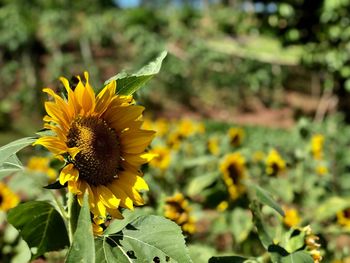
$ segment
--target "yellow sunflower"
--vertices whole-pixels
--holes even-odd
[[[316,134],[312,136],[311,141],[311,151],[314,159],[319,160],[323,159],[323,151],[324,141],[325,139],[323,135],[319,134]]]
[[[14,207],[18,204],[20,200],[18,196],[9,189],[4,183],[0,182],[0,211],[2,211],[6,212],[10,209]]]
[[[27,169],[30,171],[43,173],[47,175],[49,179],[50,183],[51,182],[55,181],[57,177],[57,173],[56,170],[50,167],[50,163],[51,159],[49,157],[45,157],[33,156],[28,161],[27,165]]]
[[[293,208],[284,208],[285,216],[283,219],[283,222],[286,226],[290,227],[294,227],[298,225],[300,223],[301,219],[297,210]]]
[[[244,136],[244,130],[241,128],[237,128],[233,127],[235,128],[230,128],[228,132],[230,142],[231,146],[236,147],[240,146],[243,140]]]
[[[245,188],[241,180],[245,178],[245,169],[246,171],[245,162],[245,158],[239,153],[231,153],[233,154],[226,155],[223,160],[220,166],[220,169],[222,173],[224,181],[228,189],[231,199],[234,200],[238,198],[241,194],[245,192]]]
[[[171,159],[171,154],[170,149],[166,147],[158,146],[159,147],[154,147],[150,152],[150,154],[154,154],[155,157],[151,160],[149,164],[153,167],[158,168],[163,171],[164,171],[169,167]]]
[[[267,174],[272,176],[276,176],[282,173],[286,168],[286,164],[285,162],[280,155],[275,149],[272,149],[268,155],[265,162],[266,162],[266,172]]]
[[[337,215],[337,220],[338,224],[350,229],[350,208],[348,208],[338,212]]]
[[[59,181],[62,185],[67,184],[70,192],[77,195],[79,203],[81,204],[84,191],[88,191],[90,209],[93,214],[96,223],[104,222],[108,214],[116,218],[122,218],[119,207],[127,208],[132,210],[134,205],[142,205],[144,201],[138,191],[143,190],[148,190],[148,186],[142,177],[139,167],[150,160],[150,155],[144,151],[154,137],[154,131],[140,129],[142,122],[141,118],[144,107],[133,104],[133,97],[116,95],[116,81],[111,82],[96,96],[89,82],[89,74],[85,72],[85,83],[78,77],[79,82],[73,90],[67,79],[62,77],[60,79],[67,91],[67,99],[63,99],[48,88],[42,90],[52,97],[54,101],[45,102],[45,108],[48,115],[44,117],[45,123],[44,127],[54,132],[55,136],[42,136],[33,145],[41,145],[45,147],[56,155],[64,157],[67,165],[60,172]]]
[[[188,202],[181,193],[176,193],[175,195],[170,197],[166,198],[166,201],[164,209],[164,216],[168,218],[176,223],[180,226],[181,226],[182,230],[187,233],[192,234],[196,231],[195,221],[193,217],[191,215],[191,209]]]

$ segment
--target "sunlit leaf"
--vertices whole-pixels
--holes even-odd
[[[10,210],[8,216],[8,220],[13,226],[19,230],[21,236],[32,250],[34,259],[46,252],[62,249],[69,245],[69,241],[66,228],[63,219],[57,210],[50,204],[44,201],[31,201],[26,203],[18,205],[18,206]]]
[[[139,89],[149,81],[152,77],[158,73],[161,67],[163,61],[167,54],[164,50],[156,59],[145,66],[135,73],[134,74],[130,74],[123,72],[116,75],[106,81],[105,84],[106,85],[115,79],[117,83],[117,94],[124,95],[130,95]]]
[[[1,165],[8,160],[9,157],[15,154],[19,151],[27,146],[32,144],[36,139],[32,137],[27,137],[12,142],[8,144],[1,147],[0,148],[0,165]]]
[[[23,170],[23,166],[19,159],[18,159],[16,155],[12,155],[1,164],[3,165],[0,165],[0,180],[5,177],[9,175]]]
[[[298,251],[296,252],[291,254],[287,256],[282,258],[280,262],[283,263],[313,263],[314,261],[310,254],[304,251]]]
[[[188,251],[185,245],[184,237],[182,236],[180,227],[173,222],[162,217],[150,215],[152,216],[143,216],[139,217],[126,226],[122,231],[112,234],[106,235],[96,240],[96,262],[121,262],[177,262],[181,263],[192,262],[189,256]]]
[[[256,192],[256,196],[258,200],[259,201],[263,204],[268,206],[272,208],[277,211],[280,215],[284,217],[284,212],[282,208],[279,205],[271,196],[268,192],[257,185],[253,184],[249,184],[251,185],[249,186],[254,188]]]
[[[251,209],[253,213],[253,220],[254,224],[257,229],[258,235],[261,242],[266,249],[273,243],[271,238],[264,224],[264,222],[261,215],[261,211],[259,203],[257,201],[253,201],[250,206]]]
[[[83,203],[78,219],[77,228],[74,234],[73,238],[73,242],[67,256],[66,262],[70,263],[81,262],[87,263],[91,263],[95,262],[95,251],[94,238],[92,230],[88,200],[88,196],[85,192]]]

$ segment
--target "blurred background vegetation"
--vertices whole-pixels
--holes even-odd
[[[147,0],[132,1],[94,0],[80,1],[58,0],[0,0],[0,134],[0,144],[23,135],[30,135],[41,127],[41,119],[44,113],[41,101],[45,99],[40,89],[47,86],[59,89],[58,77],[63,75],[69,78],[86,70],[92,75],[91,79],[95,87],[101,87],[104,81],[124,68],[132,70],[137,69],[165,49],[169,52],[160,74],[151,83],[152,89],[144,89],[138,95],[142,103],[149,107],[153,115],[170,118],[190,115],[194,117],[285,127],[289,127],[301,116],[309,116],[320,121],[328,114],[340,111],[350,121],[349,101],[350,79],[350,0],[286,0],[280,1],[256,0],[169,0],[165,1]]]

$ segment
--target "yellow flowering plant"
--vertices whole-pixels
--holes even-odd
[[[53,182],[44,187],[51,191],[62,189],[57,193],[52,192],[52,200],[30,201],[17,205],[20,199],[0,183],[1,210],[7,211],[12,208],[8,213],[8,221],[19,230],[21,236],[32,250],[32,260],[48,252],[60,250],[66,251],[65,262],[131,262],[134,257],[151,263],[156,257],[165,257],[178,262],[191,262],[179,227],[163,217],[137,214],[136,207],[144,205],[143,192],[150,189],[143,177],[141,166],[152,160],[157,154],[149,152],[148,148],[155,135],[155,131],[142,128],[144,107],[137,105],[132,95],[159,71],[167,52],[162,52],[158,58],[134,74],[121,73],[106,81],[104,87],[97,93],[91,84],[88,72],[84,72],[83,76],[76,76],[74,84],[63,77],[59,78],[64,88],[64,96],[47,87],[43,90],[50,98],[45,103],[44,131],[39,132],[39,137],[21,139],[0,148],[0,164],[8,169],[9,173],[22,169],[21,163],[16,157],[17,152],[30,144],[47,149],[63,164],[59,171],[52,170],[49,164],[50,160],[44,157],[31,157],[27,165],[28,172],[38,172],[46,174]],[[178,248],[169,248],[165,241],[168,237],[176,243]],[[125,225],[133,225],[137,232],[131,230]],[[165,229],[169,232],[165,237],[161,234]],[[127,214],[126,210],[136,211]]]

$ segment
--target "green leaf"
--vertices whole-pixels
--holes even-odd
[[[231,214],[231,218],[230,227],[234,237],[237,242],[240,243],[244,241],[248,236],[253,227],[253,221],[252,221],[250,212],[247,210],[239,208],[236,208]]]
[[[220,257],[214,257],[210,258],[208,263],[241,263],[256,262],[243,257],[237,256],[224,256]]]
[[[314,261],[311,255],[305,251],[298,251],[296,252],[291,254],[286,257],[283,257],[281,261],[281,263],[313,263]]]
[[[315,212],[316,212],[314,218],[316,220],[319,222],[323,221],[329,218],[334,217],[337,213],[338,212],[343,210],[349,207],[350,202],[349,198],[345,199],[340,197],[332,197],[320,204],[317,208]]]
[[[271,238],[265,226],[261,215],[261,211],[260,206],[258,202],[254,200],[251,204],[250,207],[252,211],[253,215],[253,221],[255,226],[256,226],[259,238],[261,242],[265,248],[266,249],[273,243]]]
[[[137,72],[133,74],[129,74],[124,72],[118,74],[107,80],[104,84],[106,85],[111,82],[115,80],[117,81],[117,94],[124,95],[131,95],[140,88],[144,85],[155,75],[159,72],[163,61],[167,54],[164,50],[155,60],[151,62],[147,65],[142,68]]]
[[[32,137],[27,137],[12,142],[8,144],[1,147],[0,148],[0,165],[1,165],[8,160],[9,157],[15,154],[22,149],[27,146],[32,144],[36,139]]]
[[[185,161],[181,164],[185,168],[189,168],[197,166],[201,166],[206,164],[210,162],[217,161],[217,158],[215,156],[207,155],[203,155],[205,156],[200,156],[200,157],[187,160],[183,160]]]
[[[148,216],[140,216],[129,224],[121,231],[113,234],[105,235],[96,241],[96,262],[118,262],[122,263],[127,262],[156,262],[157,260],[160,262],[177,262],[181,263],[192,262],[190,258],[185,244],[184,237],[182,236],[180,227],[173,222],[162,217],[150,215]]]
[[[23,171],[23,166],[19,159],[18,159],[16,155],[12,155],[1,164],[3,165],[0,165],[0,180],[5,177],[11,174],[21,171]]]
[[[272,208],[278,212],[283,218],[285,215],[283,210],[279,205],[271,196],[268,192],[257,185],[253,184],[250,184],[250,187],[253,187],[255,190],[257,199],[263,204],[268,206]]]
[[[190,196],[194,196],[200,194],[203,190],[214,182],[218,177],[218,173],[216,172],[212,173],[210,173],[198,176],[191,180],[191,182],[190,182],[187,190],[187,194]]]
[[[90,216],[90,211],[88,201],[88,195],[89,194],[85,193],[82,207],[79,214],[77,228],[74,234],[73,239],[72,245],[68,253],[66,261],[68,263],[82,262],[87,263],[95,263],[95,247],[91,221]]]
[[[124,210],[123,213],[124,219],[120,220],[113,220],[106,230],[104,232],[105,235],[112,234],[116,233],[120,231],[137,218],[143,215],[145,215],[145,213],[143,210],[133,211],[128,210]]]
[[[191,259],[193,260],[197,263],[208,263],[208,261],[212,256],[212,255],[216,253],[216,250],[212,247],[198,244],[194,244],[189,246],[188,247]]]
[[[66,246],[69,246],[69,241],[66,228],[63,220],[61,216],[52,205],[44,201],[31,201],[26,203],[18,205],[18,206],[10,210],[8,214],[8,221],[19,231],[21,236],[32,250],[37,250],[34,252],[33,259],[47,252],[62,249]]]

